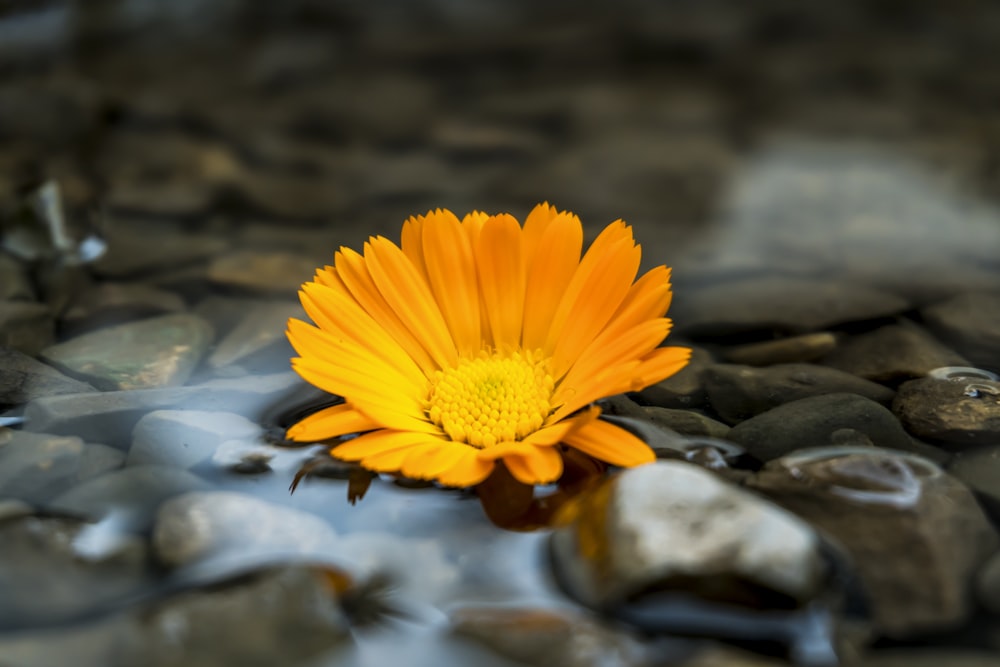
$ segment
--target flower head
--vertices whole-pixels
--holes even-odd
[[[287,334],[298,355],[292,366],[307,382],[344,398],[343,404],[321,410],[288,429],[290,440],[317,441],[360,432],[359,436],[332,447],[331,454],[377,472],[394,472],[451,486],[479,484],[501,460],[516,479],[527,484],[554,482],[562,474],[561,444],[614,465],[633,466],[654,460],[653,453],[643,440],[599,418],[594,400],[646,387],[671,375],[688,363],[689,349],[659,346],[670,330],[670,320],[663,317],[671,300],[669,268],[658,266],[636,280],[641,254],[628,225],[619,220],[606,227],[581,258],[584,231],[577,216],[542,203],[533,209],[522,227],[512,215],[471,212],[462,220],[442,208],[408,220],[403,227],[400,247],[382,237],[372,237],[360,253],[344,248],[300,290],[301,303],[316,326],[292,318]]]

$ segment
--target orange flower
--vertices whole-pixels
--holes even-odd
[[[561,443],[614,465],[635,466],[655,459],[645,442],[598,417],[600,411],[591,402],[610,395],[638,390],[674,374],[688,362],[689,349],[658,346],[670,331],[670,320],[663,317],[671,300],[669,269],[659,265],[635,281],[641,257],[630,227],[618,220],[603,230],[581,259],[583,229],[577,216],[541,203],[528,215],[523,228],[512,215],[471,212],[462,220],[442,209],[409,219],[402,228],[401,247],[382,237],[371,237],[362,255],[345,247],[300,290],[301,303],[316,326],[292,318],[287,335],[300,356],[292,360],[294,369],[309,383],[343,397],[346,403],[319,411],[288,429],[290,440],[317,441],[355,433],[362,434],[332,448],[332,455],[378,472],[394,472],[451,486],[469,486],[485,480],[500,459],[516,479],[527,484],[550,483],[562,475]]]

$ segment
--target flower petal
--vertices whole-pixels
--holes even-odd
[[[642,440],[621,428],[603,420],[596,420],[569,434],[564,440],[565,444],[593,457],[613,465],[631,467],[654,461],[655,455],[651,448]]]
[[[492,461],[485,461],[478,459],[477,450],[471,447],[464,447],[462,451],[458,453],[459,458],[453,465],[439,474],[437,478],[439,483],[445,486],[458,487],[472,486],[486,479],[494,469],[495,465]]]
[[[539,244],[539,249],[528,268],[525,297],[523,331],[523,347],[528,350],[546,349],[548,336],[557,308],[565,296],[569,284],[580,263],[580,257],[583,241],[583,230],[579,219],[572,214],[561,213],[547,224]]]
[[[441,208],[436,211],[428,212],[426,216],[412,216],[404,222],[401,233],[400,242],[400,247],[402,251],[411,261],[414,267],[426,280],[428,276],[427,265],[424,255],[422,237],[427,218],[441,212]]]
[[[386,429],[383,429],[364,434],[332,448],[330,453],[337,458],[349,461],[355,461],[387,452],[402,449],[408,449],[420,445],[430,444],[439,445],[444,441],[424,433]]]
[[[422,254],[426,258],[429,283],[442,313],[453,336],[460,355],[472,355],[478,353],[482,347],[479,287],[474,253],[467,234],[458,220],[451,212],[438,210],[423,223]]]
[[[453,467],[461,461],[471,447],[464,444],[452,442],[442,442],[434,449],[415,449],[405,460],[401,469],[403,474],[414,479],[435,479],[443,472]]]
[[[538,447],[531,446],[531,451],[524,454],[507,456],[502,460],[514,478],[525,484],[546,484],[556,481],[562,475],[563,469],[562,457],[557,449],[550,447]]]
[[[482,297],[482,308],[487,314],[494,345],[497,349],[507,350],[520,347],[525,293],[525,271],[522,244],[522,230],[516,219],[506,214],[489,217],[482,227],[475,247]]]
[[[544,427],[527,436],[522,442],[542,446],[549,446],[558,444],[571,432],[598,418],[601,413],[601,409],[595,405],[577,415],[561,419],[549,426]]]
[[[306,417],[287,429],[286,437],[292,440],[304,442],[323,440],[347,434],[372,430],[381,426],[347,404],[339,404],[321,410]]]

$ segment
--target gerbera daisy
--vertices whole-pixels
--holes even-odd
[[[378,472],[391,472],[452,486],[471,486],[484,480],[501,460],[516,479],[529,485],[557,481],[563,470],[560,444],[617,466],[634,466],[654,460],[653,451],[637,436],[600,419],[596,399],[645,387],[678,372],[689,360],[689,349],[660,346],[671,326],[664,316],[671,299],[669,268],[658,266],[636,280],[641,254],[630,227],[620,220],[606,227],[581,258],[584,231],[577,216],[540,203],[528,216],[523,227],[510,215],[473,212],[461,219],[441,208],[404,222],[400,247],[384,237],[371,237],[360,254],[346,247],[300,291],[301,303],[316,326],[292,318],[287,334],[298,355],[292,366],[306,381],[346,401],[309,416],[287,430],[289,439],[308,442],[361,434],[330,449],[333,456]]]

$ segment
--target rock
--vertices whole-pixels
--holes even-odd
[[[171,567],[180,567],[208,557],[240,560],[295,556],[299,558],[312,556],[320,560],[335,552],[336,534],[329,524],[314,514],[266,502],[245,494],[226,491],[206,491],[183,494],[166,501],[159,509],[153,534],[153,545],[159,562]]]
[[[257,293],[293,295],[305,281],[311,280],[317,267],[311,259],[287,252],[269,252],[244,250],[230,252],[213,260],[208,269],[208,279],[218,285]]]
[[[755,343],[751,343],[735,346],[725,350],[724,357],[731,363],[755,366],[769,366],[774,364],[811,362],[827,355],[837,347],[838,341],[836,334],[828,332],[818,332]]]
[[[836,393],[856,394],[876,402],[889,404],[895,392],[885,387],[837,370],[809,364],[781,364],[764,368],[723,364],[716,364],[709,367],[702,373],[710,407],[726,421],[732,424],[737,423],[781,405],[805,398]]]
[[[33,431],[67,435],[77,435],[86,440],[97,441],[126,450],[131,444],[131,434],[135,425],[142,416],[156,409],[199,409],[237,412],[253,420],[258,419],[284,396],[299,392],[305,385],[294,372],[255,376],[253,383],[242,379],[220,379],[193,386],[143,390],[55,396],[35,400],[25,408],[26,427]]]
[[[659,462],[624,471],[567,509],[568,523],[551,534],[554,573],[570,594],[589,606],[608,609],[648,590],[669,591],[720,601],[743,602],[754,591],[768,591],[802,603],[816,596],[826,573],[816,534],[805,523],[776,506],[725,482],[697,466],[679,462]]]
[[[908,302],[890,293],[862,285],[801,278],[790,279],[771,277],[743,277],[734,280],[697,287],[692,286],[684,293],[679,292],[671,308],[671,316],[677,324],[676,334],[687,337],[712,337],[766,331],[801,333],[819,330],[837,325],[874,320],[895,315],[908,309]]]
[[[985,651],[960,648],[934,647],[909,648],[881,649],[873,652],[856,663],[855,667],[995,667],[998,659],[997,654]]]
[[[446,544],[436,537],[403,537],[386,532],[350,532],[338,538],[336,556],[350,567],[352,573],[361,578],[386,577],[393,582],[395,589],[413,599],[421,600],[426,603],[442,605],[461,594],[464,574],[461,556],[454,557],[449,555]]]
[[[0,302],[7,301],[35,301],[35,291],[30,281],[24,265],[13,257],[5,253],[0,253]]]
[[[301,566],[286,566],[256,573],[223,585],[177,594],[144,610],[133,632],[121,633],[114,652],[118,665],[144,665],[148,667],[212,667],[238,664],[247,667],[268,667],[278,664],[289,665],[312,664],[329,650],[350,644],[349,621],[340,607],[336,592],[330,583],[332,576],[319,569]],[[338,572],[338,580],[346,576]]]
[[[20,405],[41,397],[69,394],[77,394],[97,391],[92,386],[68,377],[51,367],[32,358],[12,348],[0,347],[0,405]]]
[[[82,454],[76,480],[82,482],[115,470],[122,468],[125,462],[126,454],[120,450],[106,445],[95,443],[87,443]]]
[[[151,223],[136,219],[111,219],[107,233],[108,251],[92,266],[99,275],[114,278],[134,277],[163,269],[187,266],[204,260],[228,249],[231,244],[227,238],[210,234],[193,233],[179,225],[161,222]]]
[[[907,382],[901,385],[893,405],[893,410],[908,431],[921,438],[961,446],[997,443],[1000,439],[1000,382],[965,378],[949,379],[926,378]]]
[[[174,314],[113,326],[76,337],[45,349],[42,353],[43,358],[91,381],[95,386],[108,390],[139,389],[181,385],[186,381],[202,358],[213,338],[213,330],[204,320],[190,314]]]
[[[1000,614],[1000,551],[993,554],[980,570],[976,579],[976,594],[978,600],[986,610],[993,614]]]
[[[274,354],[287,369],[288,359],[295,355],[285,335],[288,319],[292,317],[306,319],[302,306],[294,302],[278,301],[264,301],[249,304],[236,326],[220,340],[215,349],[206,361],[210,367],[217,368],[240,362],[272,346],[278,347]]]
[[[907,451],[912,445],[910,438],[890,411],[872,400],[853,394],[836,393],[802,399],[781,405],[741,423],[729,430],[728,439],[744,446],[750,454],[763,461],[769,461],[797,449],[831,444],[837,432],[847,428],[861,433],[877,446]]]
[[[77,331],[183,311],[185,307],[185,301],[177,294],[137,283],[119,283],[105,282],[81,293],[71,302],[61,317],[64,325]]]
[[[643,666],[647,665],[644,647],[636,638],[619,630],[612,630],[579,613],[562,610],[523,607],[484,607],[461,607],[451,613],[451,631],[457,636],[470,639],[519,664],[558,667]]]
[[[997,534],[966,487],[931,462],[913,455],[876,448],[830,448],[805,449],[769,463],[746,483],[838,540],[850,554],[869,594],[875,623],[880,633],[893,638],[920,637],[930,631],[940,631],[960,625],[973,612],[968,587],[979,565],[1000,543]]]
[[[976,494],[985,510],[1000,524],[1000,444],[991,444],[962,450],[947,464],[947,471],[962,482]]]
[[[959,295],[923,309],[921,315],[924,321],[933,332],[974,364],[983,366],[1000,372],[1000,297],[1000,292],[974,292]]]
[[[261,427],[240,415],[228,412],[214,412],[194,410],[157,410],[146,415],[137,422],[132,435],[132,445],[128,453],[127,465],[161,464],[184,468],[191,468],[213,456],[222,442],[232,439],[258,440],[263,434]]]
[[[715,438],[725,438],[729,430],[729,426],[695,411],[666,408],[655,406],[643,408],[649,420],[657,425],[671,430],[683,435],[704,436]]]
[[[28,355],[36,355],[44,348],[52,344],[54,337],[54,320],[48,305],[38,303],[14,301],[0,301],[0,348],[12,348]]]
[[[83,441],[76,437],[56,436],[0,429],[0,497],[15,498],[37,505],[43,503],[63,491],[76,480],[85,447]]]
[[[672,376],[656,384],[649,386],[637,393],[637,397],[642,403],[654,406],[680,409],[701,407],[705,405],[706,398],[702,376],[703,370],[714,361],[710,353],[702,349],[692,347],[692,356],[687,366]]]
[[[944,346],[922,329],[910,323],[903,323],[884,326],[871,332],[847,338],[838,349],[823,360],[824,364],[875,382],[894,383],[904,380],[922,377],[936,368],[950,366],[967,366],[968,362],[956,353]]]

